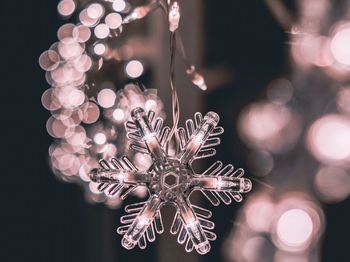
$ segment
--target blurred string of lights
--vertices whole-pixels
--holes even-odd
[[[264,181],[263,186],[249,197],[225,244],[224,252],[228,261],[291,261],[295,262],[320,261],[320,242],[326,223],[323,211],[323,204],[334,204],[348,199],[350,192],[350,118],[349,112],[350,98],[349,80],[350,74],[350,0],[342,1],[335,4],[331,1],[323,0],[297,1],[297,15],[293,15],[281,0],[264,0],[274,17],[290,35],[290,54],[293,70],[290,77],[281,77],[270,82],[265,91],[265,98],[246,106],[241,113],[237,125],[241,139],[249,149],[247,165],[258,181]]]
[[[165,203],[176,206],[176,212],[170,232],[178,235],[177,242],[184,245],[187,252],[195,250],[200,254],[207,254],[210,249],[210,241],[215,240],[214,223],[208,219],[212,216],[210,211],[192,204],[189,197],[193,191],[200,190],[213,205],[219,205],[221,201],[227,205],[233,201],[240,202],[243,198],[241,194],[249,192],[252,187],[251,180],[242,177],[245,172],[241,169],[235,170],[232,165],[223,166],[220,161],[216,162],[202,174],[196,174],[192,168],[192,162],[197,159],[210,157],[216,154],[214,147],[221,143],[218,137],[224,129],[218,126],[219,116],[211,111],[204,116],[197,112],[193,120],[186,120],[186,128],[178,128],[180,110],[175,81],[175,56],[178,52],[185,65],[187,75],[194,85],[203,90],[207,89],[204,79],[196,70],[194,65],[188,61],[181,37],[177,30],[180,22],[180,7],[177,1],[152,1],[142,6],[133,8],[128,2],[121,0],[99,1],[83,1],[61,0],[58,5],[58,12],[64,17],[70,17],[78,10],[79,24],[68,23],[60,27],[57,34],[59,40],[40,56],[39,63],[46,71],[46,79],[52,87],[45,91],[42,97],[42,104],[53,113],[47,123],[47,131],[58,140],[49,148],[50,160],[53,171],[65,181],[78,181],[87,188],[88,198],[94,201],[103,202],[112,207],[116,207],[131,193],[143,187],[142,193],[149,192],[149,199],[145,202],[140,202],[126,206],[125,210],[128,214],[122,217],[121,221],[124,225],[118,228],[118,233],[123,235],[122,246],[130,250],[137,245],[142,249],[155,240],[155,233],[163,233],[163,226],[160,209]],[[125,62],[125,73],[128,78],[134,79],[143,75],[144,65],[140,60],[136,60],[137,55],[136,48],[131,45],[129,39],[126,44],[118,45],[124,26],[145,17],[157,9],[163,10],[169,23],[170,41],[170,83],[172,99],[172,127],[163,127],[164,116],[163,105],[154,89],[147,89],[143,86],[129,83],[116,92],[116,83],[108,79],[110,69],[115,73],[115,62]],[[128,134],[123,133],[124,123]],[[130,156],[117,157],[126,153]]]
[[[129,2],[121,0],[109,1],[84,1],[62,0],[57,5],[58,12],[61,17],[70,21],[77,19],[77,23],[65,23],[57,31],[58,42],[55,43],[39,57],[39,64],[46,72],[46,78],[51,87],[42,94],[42,105],[53,114],[47,121],[47,131],[56,140],[49,148],[50,164],[54,173],[62,180],[81,184],[86,190],[86,197],[89,201],[98,202],[104,202],[111,207],[119,207],[120,201],[119,197],[108,196],[98,191],[96,183],[91,182],[88,176],[88,171],[98,165],[98,158],[108,159],[112,156],[126,154],[129,150],[129,142],[122,138],[125,136],[124,123],[130,116],[130,109],[139,106],[156,112],[157,116],[165,117],[162,101],[158,97],[156,89],[146,89],[143,85],[135,84],[136,80],[143,75],[148,60],[153,58],[148,53],[155,53],[150,45],[141,46],[138,38],[123,31],[125,26],[135,20],[142,19],[155,10],[164,8],[162,1],[154,1],[139,7],[133,8]],[[204,90],[206,86],[203,78],[187,59],[180,35],[176,44],[187,67],[187,73],[193,84]],[[139,154],[133,154],[134,161],[142,165],[147,165],[147,161]],[[145,196],[145,191],[139,190],[135,192],[141,197]]]

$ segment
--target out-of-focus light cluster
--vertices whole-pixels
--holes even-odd
[[[293,95],[293,88],[291,84],[287,79],[282,78],[272,81],[267,90],[267,100],[250,104],[242,111],[238,123],[238,130],[241,137],[246,144],[253,149],[258,150],[263,150],[274,153],[280,153],[284,152],[292,147],[300,136],[301,127],[299,118],[291,109],[288,104]]]
[[[347,198],[350,193],[350,177],[349,173],[350,161],[350,153],[349,149],[350,143],[349,137],[350,129],[350,120],[347,115],[339,114],[328,114],[319,118],[312,124],[308,130],[306,138],[307,146],[310,152],[322,165],[314,176],[314,189],[320,199],[327,203],[334,203],[339,202]]]
[[[350,159],[350,119],[346,117],[340,115],[334,114],[328,114],[330,115],[325,115],[318,119],[313,123],[309,129],[307,137],[307,141],[310,152],[318,159],[322,162],[326,163],[349,163]]]
[[[123,123],[130,118],[130,109],[140,105],[158,111],[157,115],[164,117],[163,106],[157,95],[156,90],[148,89],[142,92],[139,87],[133,84],[129,84],[117,92],[113,89],[102,89],[97,95],[97,103],[89,101],[78,107],[69,111],[70,115],[64,110],[51,110],[52,115],[47,122],[47,130],[56,140],[51,146],[49,152],[51,166],[55,174],[65,181],[73,181],[77,182],[85,187],[88,200],[99,202],[103,202],[114,208],[114,204],[119,205],[119,198],[112,197],[106,194],[95,194],[98,190],[94,182],[91,182],[87,174],[93,168],[97,166],[99,159],[108,159],[116,155],[121,155],[129,152],[130,157],[135,156],[135,163],[139,164],[143,167],[151,164],[149,157],[138,154],[132,155],[129,151],[129,144],[127,140],[121,138],[125,136],[124,126]],[[145,191],[139,191],[140,196],[144,196]],[[46,99],[47,93],[42,96]]]
[[[314,261],[318,260],[317,255],[313,250],[319,241],[324,228],[324,214],[318,204],[302,193],[298,192],[290,192],[286,194],[282,194],[279,198],[273,197],[270,194],[261,192],[248,200],[241,214],[240,221],[240,225],[236,227],[236,231],[230,235],[225,245],[225,254],[230,261],[290,261],[287,259],[296,259],[291,261]]]
[[[300,31],[296,25],[291,32],[293,36],[292,50],[292,56],[298,65],[304,68],[309,68],[316,67],[324,71],[325,74],[337,81],[344,82],[349,81],[350,63],[350,53],[348,47],[350,43],[350,20],[342,20],[338,22],[328,30],[327,34],[321,34],[317,32]]]
[[[132,10],[131,5],[127,2],[120,0],[89,1],[81,3],[74,2],[73,0],[61,0],[58,5],[58,12],[64,17],[72,16],[76,10],[80,10],[77,15],[78,22],[76,25],[72,24],[64,25],[65,30],[58,30],[64,32],[64,37],[68,36],[80,43],[84,44],[81,49],[88,57],[92,63],[85,71],[99,71],[103,63],[107,61],[124,61],[128,65],[128,60],[145,51],[140,51],[138,47],[134,46],[131,41],[122,45],[116,41],[121,35],[126,18]],[[51,60],[44,56],[40,65],[46,70],[56,62],[55,54],[50,54]],[[137,76],[131,75],[126,72],[125,76],[133,79],[142,75],[144,66],[140,61],[136,61],[141,64],[142,70],[139,70]],[[66,46],[66,52],[69,52],[73,46]]]
[[[298,17],[293,24],[291,15],[287,18],[280,14],[289,14],[287,9],[278,1],[265,0],[281,25],[290,29],[291,46],[290,51],[293,62],[293,70],[288,78],[279,78],[272,81],[265,89],[265,96],[262,100],[252,103],[242,110],[237,125],[240,137],[250,150],[247,157],[247,164],[251,173],[256,176],[256,181],[262,186],[261,190],[250,197],[239,216],[238,221],[227,241],[224,250],[228,261],[291,261],[295,262],[320,261],[320,239],[326,225],[320,203],[339,203],[350,196],[350,89],[348,85],[350,69],[350,27],[349,12],[337,13],[331,7],[331,1],[321,0],[297,1]],[[343,1],[344,6],[349,9],[350,1]]]
[[[130,4],[122,0],[106,1],[91,1],[83,4],[72,0],[61,0],[57,7],[58,13],[63,17],[73,16],[75,11],[79,10],[77,24],[67,23],[58,28],[57,36],[59,41],[55,43],[39,57],[39,64],[46,72],[46,78],[51,87],[42,94],[42,105],[52,113],[46,124],[48,133],[55,138],[55,142],[50,146],[49,153],[50,164],[54,173],[63,180],[80,184],[86,189],[86,196],[89,201],[98,202],[104,202],[111,207],[117,207],[120,202],[119,197],[111,196],[100,192],[97,188],[98,184],[91,182],[87,174],[92,168],[97,167],[99,159],[108,159],[112,156],[126,154],[129,150],[129,145],[125,138],[124,122],[130,118],[130,109],[139,106],[155,111],[158,116],[164,117],[163,105],[154,89],[145,89],[133,84],[125,84],[121,90],[116,89],[121,85],[114,79],[109,80],[103,71],[112,70],[124,76],[120,77],[121,82],[125,82],[125,78],[136,79],[144,73],[144,65],[138,60],[134,59],[128,62],[133,56],[133,47],[127,45],[116,47],[116,40],[122,32],[123,17],[129,13],[131,9]],[[129,156],[135,156],[135,163],[144,167],[150,164],[150,159],[143,155],[135,154]],[[118,66],[115,61],[127,60],[125,66]],[[142,190],[135,190],[136,194],[144,196],[146,192]]]

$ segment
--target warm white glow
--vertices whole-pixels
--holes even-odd
[[[72,35],[78,42],[83,43],[89,40],[91,33],[90,28],[84,25],[80,25],[75,27],[74,27]]]
[[[75,130],[75,133],[69,137],[67,138],[67,142],[73,146],[79,146],[84,145],[86,138],[86,134],[84,129],[80,126]]]
[[[74,39],[73,34],[74,30],[76,26],[74,24],[70,23],[65,23],[67,24],[64,24],[58,29],[57,34],[57,38],[62,42],[68,44],[74,42],[76,42],[76,39]]]
[[[84,103],[85,97],[85,95],[83,91],[77,89],[73,89],[69,94],[68,98],[69,102],[72,106],[77,107]]]
[[[104,9],[102,5],[100,4],[95,3],[90,5],[89,6],[87,9],[87,14],[90,18],[94,19],[98,19],[99,18],[103,15],[104,11]]]
[[[180,19],[180,12],[178,3],[175,0],[171,5],[170,7],[168,19],[169,21],[169,30],[173,32],[178,28]]]
[[[321,67],[331,66],[334,60],[331,51],[329,40],[327,37],[309,34],[304,34],[304,35],[295,39],[295,43],[293,43],[292,48],[292,54],[296,62],[303,66],[308,67],[314,65]]]
[[[147,111],[151,110],[155,111],[157,106],[157,102],[156,101],[152,99],[148,99],[145,104],[145,107]]]
[[[105,134],[103,133],[97,133],[96,135],[95,133],[94,139],[93,137],[95,143],[101,145],[105,143],[106,143],[107,139]]]
[[[58,54],[54,51],[53,50],[49,50],[42,53],[39,58],[39,64],[43,70],[44,69],[46,71],[51,71],[55,69],[59,66],[60,58]]]
[[[74,1],[72,0],[63,0],[61,1],[60,1],[57,7],[57,9],[60,15],[65,16],[70,16],[75,10],[76,6]]]
[[[122,22],[122,16],[117,13],[109,13],[105,18],[105,22],[107,26],[109,26],[110,29],[116,29],[121,26]]]
[[[291,117],[290,112],[284,107],[279,106],[272,104],[258,104],[252,106],[245,117],[243,123],[245,130],[249,136],[253,139],[260,140],[265,140],[273,137],[285,127],[288,123]]]
[[[332,54],[337,61],[342,64],[346,65],[350,65],[350,47],[349,49],[350,43],[350,27],[348,26],[344,27],[335,34],[331,42],[331,50]]]
[[[307,244],[307,242],[310,238],[312,234],[314,225],[308,213],[303,210],[299,209],[290,209],[282,214],[277,223],[276,233],[279,240],[285,245],[289,247],[301,247]]]
[[[100,111],[98,106],[94,103],[90,102],[86,103],[85,103],[82,108],[83,116],[82,121],[87,124],[91,124],[97,121],[100,115]]]
[[[87,10],[88,9],[83,9],[79,14],[79,19],[82,24],[88,27],[92,27],[96,25],[98,21],[98,19],[94,19],[89,16],[88,17]]]
[[[101,43],[99,43],[94,46],[94,50],[95,54],[99,55],[103,55],[105,53],[106,49],[106,48],[105,44]]]
[[[77,58],[79,56],[85,51],[81,44],[74,42],[69,43],[59,42],[58,47],[59,54],[65,59],[68,60],[73,58]]]
[[[142,75],[144,69],[142,64],[141,62],[136,60],[133,60],[128,62],[125,69],[127,74],[130,78],[136,78]]]
[[[97,38],[102,39],[107,38],[109,35],[110,31],[109,27],[105,24],[101,23],[102,24],[97,25],[94,30],[94,33]]]
[[[124,10],[126,6],[126,4],[124,0],[114,0],[112,6],[115,11],[120,12]]]
[[[117,121],[122,121],[124,119],[125,115],[124,110],[120,108],[118,108],[114,110],[113,113],[113,118]]]
[[[113,90],[109,89],[103,89],[98,93],[97,100],[98,102],[101,107],[108,108],[113,106],[115,102],[116,96],[115,92]]]
[[[281,152],[290,148],[293,146],[300,133],[300,122],[296,115],[292,114],[289,108],[281,104],[262,102],[249,105],[246,109],[244,109],[239,117],[238,126],[239,133],[248,146],[273,152]]]
[[[92,65],[92,61],[90,57],[88,55],[84,54],[79,57],[79,58],[74,61],[74,65],[77,71],[81,72],[85,72],[89,70],[90,69]]]
[[[317,120],[311,127],[308,132],[307,141],[309,149],[313,155],[317,158],[322,161],[338,161],[345,160],[350,154],[350,122],[345,118],[341,116],[337,115],[327,115]]]

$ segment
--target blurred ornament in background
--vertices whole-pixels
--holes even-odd
[[[129,152],[129,143],[123,138],[125,135],[124,122],[130,118],[130,111],[133,106],[144,106],[156,111],[158,116],[164,117],[163,105],[158,96],[156,90],[147,89],[143,92],[137,85],[129,84],[122,89],[116,92],[111,89],[102,89],[97,96],[97,104],[90,102],[75,110],[81,110],[81,117],[70,120],[70,116],[55,115],[50,118],[47,124],[48,131],[51,135],[59,140],[55,141],[53,152],[50,156],[50,160],[51,166],[55,174],[65,181],[77,181],[80,185],[89,180],[86,172],[97,166],[99,158],[108,159],[116,155],[122,155]],[[89,192],[94,193],[90,187],[84,186],[88,198],[92,197],[91,200],[99,202],[110,201],[105,195],[91,196]],[[131,159],[134,154],[130,154]],[[118,200],[114,202],[119,204]]]

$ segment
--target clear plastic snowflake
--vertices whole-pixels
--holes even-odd
[[[156,113],[149,111],[147,115],[143,108],[135,108],[132,112],[132,121],[126,122],[127,136],[132,142],[131,147],[136,151],[151,155],[153,162],[149,170],[138,170],[132,162],[125,156],[120,159],[113,158],[108,162],[104,160],[100,161],[101,168],[92,170],[90,176],[92,181],[101,183],[98,188],[111,194],[121,194],[122,200],[138,186],[147,186],[150,196],[147,201],[128,205],[124,208],[128,214],[121,218],[122,225],[117,229],[118,233],[123,235],[122,246],[129,250],[138,245],[142,249],[146,248],[147,240],[152,243],[155,239],[155,232],[163,233],[163,226],[160,209],[165,204],[173,204],[176,208],[176,213],[170,230],[171,234],[178,234],[177,242],[181,244],[186,243],[185,250],[190,253],[194,248],[200,254],[206,254],[210,249],[210,242],[216,239],[216,234],[210,231],[214,229],[214,223],[208,220],[212,214],[209,210],[191,204],[189,197],[193,191],[200,190],[209,200],[215,206],[220,204],[220,200],[226,204],[230,204],[234,200],[238,202],[242,201],[241,193],[246,193],[251,190],[252,184],[250,180],[242,177],[244,173],[243,169],[234,170],[232,165],[223,166],[221,162],[217,161],[202,174],[195,174],[191,165],[194,160],[213,156],[216,152],[213,147],[220,144],[220,140],[217,136],[223,133],[223,128],[218,126],[219,116],[213,112],[209,112],[203,118],[200,113],[196,113],[194,120],[186,120],[186,129],[178,128],[176,138],[180,148],[177,153],[173,155],[168,154],[170,127],[163,127],[163,119],[154,117]]]

